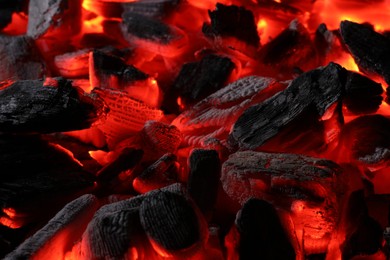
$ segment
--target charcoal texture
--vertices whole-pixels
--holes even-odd
[[[45,64],[32,38],[28,36],[10,36],[0,35],[0,61],[2,65],[2,68],[0,72],[0,81],[11,80],[17,80],[38,79],[42,77],[45,69]]]
[[[294,249],[289,240],[284,230],[274,206],[266,201],[252,198],[247,201],[237,215],[235,223],[240,235],[238,250],[240,259],[261,259],[270,260],[279,259],[292,260],[296,259]]]
[[[371,113],[376,112],[379,108],[381,104],[383,99],[382,95],[383,91],[381,84],[374,81],[358,73],[353,72],[349,72],[348,75],[345,87],[346,91],[345,96],[343,103],[347,106],[348,110],[356,114]]]
[[[189,159],[189,166],[190,170],[188,180],[188,191],[190,195],[194,200],[202,212],[206,216],[210,216],[214,208],[217,197],[218,186],[220,177],[221,165],[217,151],[213,150],[207,150],[197,149],[192,152]]]
[[[252,46],[259,47],[260,43],[260,39],[257,32],[254,16],[252,12],[248,10],[243,7],[239,7],[234,5],[227,6],[217,2],[215,11],[209,11],[209,15],[211,20],[211,24],[204,23],[202,29],[203,32],[206,36],[211,37],[225,36],[234,37]]]
[[[167,16],[174,10],[179,6],[182,1],[183,0],[143,0],[141,1],[131,2],[127,3],[123,3],[122,5],[125,12],[132,12],[141,14],[149,17],[162,18]]]
[[[188,63],[183,65],[180,72],[173,85],[173,89],[175,89],[184,102],[188,104],[193,104],[222,88],[234,68],[234,63],[229,58],[216,55],[206,55],[201,61]]]
[[[65,131],[84,129],[90,127],[105,111],[104,104],[99,100],[94,97],[86,95],[81,89],[73,87],[70,81],[62,78],[54,78],[45,82],[42,80],[33,80],[17,81],[6,87],[0,90],[0,132],[36,132],[45,133]]]
[[[230,135],[232,142],[237,143],[240,148],[251,149],[256,149],[268,140],[278,134],[282,128],[286,127],[296,119],[303,113],[307,113],[307,111],[315,111],[318,115],[319,119],[330,106],[340,101],[344,92],[345,76],[346,70],[334,63],[330,63],[328,66],[310,71],[301,75],[291,82],[289,86],[283,91],[264,101],[247,109],[237,120]]]
[[[117,88],[121,89],[137,81],[146,80],[149,76],[143,72],[131,65],[127,65],[121,58],[111,55],[107,54],[97,50],[92,51],[92,62],[93,70],[91,74],[96,79],[92,83],[93,87],[106,88]]]
[[[390,40],[385,36],[376,32],[373,28],[366,24],[361,24],[349,21],[342,21],[340,25],[340,31],[342,38],[355,60],[358,66],[364,71],[381,75],[386,81],[388,84],[390,81]]]
[[[131,38],[134,36],[144,40],[155,42],[161,44],[167,44],[175,38],[174,34],[169,26],[156,19],[147,16],[132,12],[127,12],[122,15],[123,20],[122,29],[125,38],[131,42]]]
[[[193,208],[185,198],[179,195],[169,192],[160,191],[152,195],[145,198],[142,203],[140,209],[141,224],[149,238],[166,250],[172,252],[189,248],[200,240],[200,230],[197,216]]]

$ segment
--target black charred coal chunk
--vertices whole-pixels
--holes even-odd
[[[204,98],[218,90],[221,89],[228,78],[234,67],[234,63],[229,58],[212,54],[204,57],[201,61],[188,63],[183,65],[180,72],[175,81],[173,87],[186,103],[192,104]]]
[[[188,191],[191,196],[197,204],[200,209],[206,216],[210,216],[213,210],[216,200],[221,168],[221,163],[219,159],[217,151],[213,150],[205,150],[197,149],[192,152],[189,159],[190,165],[189,164],[190,170],[188,181]]]
[[[357,118],[345,125],[341,132],[340,139],[340,145],[347,149],[350,153],[351,159],[359,161],[364,164],[375,165],[387,162],[390,158],[390,119],[381,115],[368,115]]]
[[[268,140],[276,135],[284,128],[290,124],[301,115],[310,111],[316,113],[320,118],[330,106],[337,103],[343,95],[346,70],[334,63],[330,63],[328,66],[307,72],[301,75],[291,82],[288,88],[261,103],[248,108],[237,120],[230,135],[230,140],[234,145],[237,144],[240,148],[253,149],[257,148]]]
[[[192,246],[200,240],[200,231],[197,216],[194,210],[187,200],[182,196],[170,192],[160,191],[152,195],[145,198],[140,207],[140,212],[141,224],[149,238],[151,239],[160,246],[162,250],[173,251],[186,249]]]
[[[165,24],[158,20],[147,16],[132,12],[127,12],[122,15],[123,21],[122,27],[122,31],[126,39],[131,42],[131,37],[134,36],[144,40],[155,42],[162,44],[167,44],[176,37],[172,32],[171,28]]]
[[[340,25],[340,31],[342,38],[355,60],[360,69],[366,72],[379,74],[385,79],[387,83],[390,83],[390,39],[383,35],[377,32],[370,26],[366,24],[361,24],[349,21],[342,21]]]
[[[45,68],[45,64],[32,38],[25,36],[16,36],[14,37],[10,36],[0,35],[0,62],[2,66],[0,73],[0,82],[6,80],[14,80],[37,79],[42,77]]]
[[[89,127],[102,115],[107,112],[104,103],[99,99],[93,96],[83,93],[82,90],[72,86],[71,82],[62,78],[52,78],[45,81],[41,80],[33,80],[17,81],[0,90],[0,132],[30,132],[49,133],[84,129]]]
[[[127,65],[121,58],[96,50],[92,54],[92,62],[93,70],[91,74],[92,82],[93,87],[108,88],[121,88],[125,87],[134,82],[139,81],[145,80],[150,76],[131,65]],[[115,79],[113,83],[113,78]]]
[[[142,0],[140,1],[131,2],[127,3],[123,3],[122,6],[125,12],[133,12],[141,14],[149,17],[153,17],[160,18],[164,17],[170,13],[176,8],[177,8],[182,1],[183,0]]]
[[[346,95],[344,101],[344,103],[350,111],[356,114],[369,113],[375,112],[378,109],[382,102],[383,98],[381,95],[383,91],[381,84],[374,81],[358,73],[353,72],[349,72],[348,75],[345,87],[346,91]]]
[[[315,33],[315,36],[314,43],[316,47],[318,53],[323,57],[329,52],[332,47],[335,40],[335,36],[333,32],[328,30],[327,26],[323,23],[318,26],[318,27]]]
[[[262,47],[259,54],[260,59],[264,64],[277,65],[281,67],[293,68],[295,67],[308,68],[316,58],[316,53],[308,31],[303,25],[296,20],[290,22],[290,26],[283,31],[271,41]]]
[[[0,0],[0,30],[8,25],[12,20],[12,15],[14,12],[18,12],[22,11],[24,6],[25,6],[26,2],[25,0],[16,0],[12,1],[4,0]]]
[[[265,259],[263,260],[280,259],[291,260],[295,259],[295,252],[283,228],[275,208],[269,203],[263,200],[252,198],[247,201],[237,215],[236,222],[236,226],[240,234],[239,248],[238,248],[240,259]]]
[[[209,15],[211,20],[211,24],[204,23],[202,28],[202,32],[209,37],[223,36],[234,37],[252,46],[259,47],[260,43],[260,39],[258,35],[254,17],[253,13],[243,7],[239,7],[234,5],[229,6],[217,3],[215,11],[209,11]]]

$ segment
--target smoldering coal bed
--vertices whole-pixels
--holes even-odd
[[[386,0],[305,1],[301,0],[225,0],[221,1],[167,0],[30,0],[0,1],[0,162],[0,255],[6,259],[336,259],[388,259],[390,237],[389,194],[390,122],[386,87],[390,79],[390,44],[388,26],[390,3]]]

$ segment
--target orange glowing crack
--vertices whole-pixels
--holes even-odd
[[[63,152],[69,156],[72,160],[81,166],[83,166],[83,165],[79,160],[75,158],[73,153],[71,151],[60,145],[55,143],[48,143],[52,146],[59,151]]]

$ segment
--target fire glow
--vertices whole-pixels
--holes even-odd
[[[361,54],[349,40],[362,31],[379,42],[389,42],[390,0],[320,0],[316,1],[260,0],[183,1],[179,0],[54,0],[20,0],[29,8],[13,7],[9,22],[0,27],[0,60],[17,39],[23,50],[3,59],[9,63],[0,77],[0,132],[13,137],[19,135],[38,147],[37,151],[62,167],[69,163],[69,175],[64,178],[64,196],[59,190],[44,186],[34,205],[57,200],[62,209],[42,215],[18,200],[1,202],[0,223],[13,242],[3,248],[0,236],[0,253],[8,259],[128,259],[243,259],[249,257],[269,259],[385,259],[389,257],[387,207],[390,190],[389,166],[390,154],[390,110],[386,90],[389,79],[387,62],[380,65]],[[62,184],[56,176],[64,173],[55,171],[44,183]],[[0,190],[12,189],[13,183],[7,179]],[[21,183],[28,185],[31,176],[24,174]],[[26,237],[16,239],[19,231]]]

